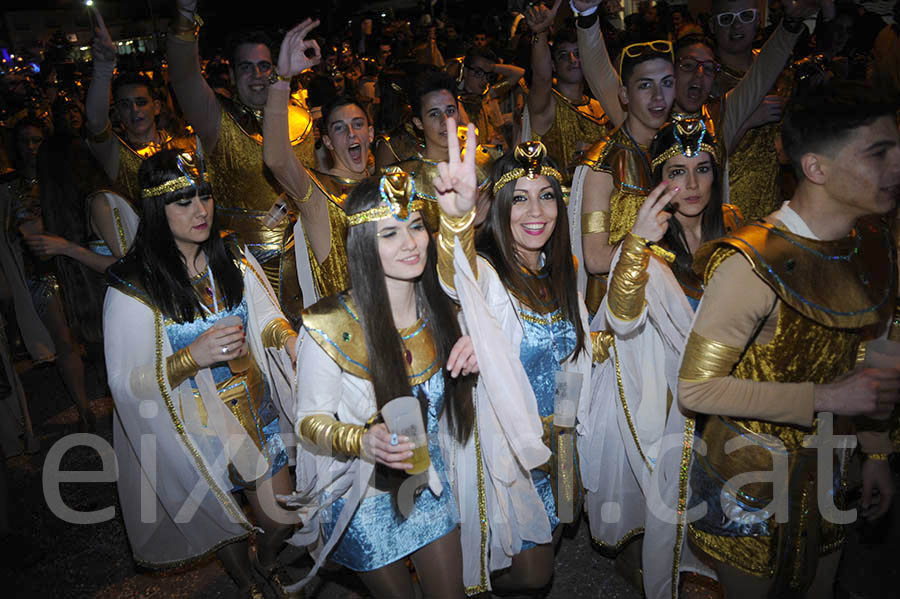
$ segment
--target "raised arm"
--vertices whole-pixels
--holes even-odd
[[[778,78],[790,56],[804,26],[802,20],[814,14],[819,9],[815,1],[787,3],[785,18],[777,28],[763,47],[753,64],[735,88],[729,91],[726,96],[722,130],[726,147],[730,150],[734,148],[747,129],[764,124],[770,120],[780,120],[782,103],[778,103],[763,111],[754,121],[748,122]],[[820,0],[826,20],[829,13],[833,15],[834,9],[832,0]]]
[[[221,113],[221,109],[213,91],[204,78],[201,70],[197,38],[199,30],[196,0],[176,0],[176,14],[171,26],[172,30],[167,37],[167,52],[170,81],[186,118],[194,129],[207,155],[214,151],[219,131]]]
[[[598,13],[600,0],[572,0],[573,5],[580,13],[595,10],[589,17],[581,17],[576,21],[579,52],[584,76],[593,94],[600,103],[604,111],[614,126],[619,127],[625,120],[626,114],[619,101],[618,93],[621,83],[613,65],[600,30]],[[585,20],[591,21],[589,27],[583,28]]]
[[[610,199],[615,190],[613,178],[609,173],[588,169],[585,175],[583,190],[582,211],[582,236],[581,240],[584,259],[584,265],[587,272],[595,275],[609,273],[610,265],[616,247],[609,244],[609,233]]]
[[[475,166],[476,140],[474,126],[470,123],[467,127],[465,156],[460,161],[459,139],[454,135],[448,135],[448,162],[438,163],[438,173],[433,182],[441,212],[438,242],[438,275],[445,288],[449,291],[453,292],[455,269],[453,263],[455,242],[461,243],[473,272],[477,275],[476,256],[474,246],[474,228],[475,210],[478,194],[478,186]],[[447,118],[447,131],[455,131],[457,126],[454,118]]]
[[[327,258],[331,248],[331,230],[327,203],[328,199],[323,190],[313,182],[307,170],[301,163],[293,150],[290,139],[288,109],[290,98],[290,79],[320,61],[319,47],[314,40],[306,40],[306,35],[320,22],[307,19],[288,32],[283,40],[278,60],[277,70],[280,80],[270,86],[263,121],[263,160],[293,200],[300,214],[304,230],[318,262],[322,263]],[[306,57],[306,49],[312,49],[312,57]]]
[[[543,136],[552,126],[555,114],[555,108],[552,98],[552,82],[553,78],[552,59],[548,39],[550,27],[563,0],[556,0],[551,10],[541,4],[529,6],[525,12],[525,19],[533,35],[531,50],[531,60],[532,76],[528,99],[528,108],[532,126],[532,132]]]
[[[115,180],[118,174],[119,160],[119,140],[112,134],[109,116],[109,106],[112,79],[116,65],[116,49],[102,17],[95,7],[91,7],[97,20],[92,48],[93,62],[93,73],[86,97],[86,110],[88,138],[88,146],[103,167],[109,178]]]

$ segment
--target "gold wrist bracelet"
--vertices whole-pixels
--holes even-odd
[[[199,367],[192,357],[189,347],[185,347],[166,358],[166,362],[167,374],[170,387],[175,388],[187,379],[197,374]]]

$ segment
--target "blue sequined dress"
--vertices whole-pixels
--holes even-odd
[[[413,387],[413,395],[426,398],[428,403],[426,424],[429,456],[443,486],[443,493],[436,497],[428,487],[419,488],[413,510],[405,520],[396,509],[391,493],[385,493],[363,499],[331,556],[332,560],[355,571],[372,571],[399,560],[451,532],[459,522],[458,510],[449,481],[439,442],[439,418],[443,402],[444,388],[443,372],[441,368],[423,383]],[[330,516],[323,525],[323,532],[326,538],[330,536],[344,504],[342,497],[332,504]]]
[[[249,369],[244,373],[233,375],[227,363],[214,364],[210,369],[221,399],[231,411],[269,461],[270,469],[267,479],[288,464],[287,450],[280,433],[278,412],[272,400],[269,386],[255,361],[251,360]],[[215,315],[197,319],[188,323],[177,323],[167,319],[165,326],[173,351],[176,352],[188,346],[217,320],[230,316],[239,316],[246,331],[248,315],[247,301],[245,297],[237,306],[230,310],[222,308]],[[194,278],[193,283],[204,303],[209,307],[207,273]],[[192,376],[189,380],[194,392],[195,400],[199,402],[199,392],[195,381]],[[240,483],[234,481],[235,485],[230,491],[237,491],[243,488]]]
[[[553,416],[554,411],[555,377],[562,364],[574,350],[576,343],[576,333],[574,325],[566,319],[559,308],[543,314],[533,310],[520,303],[518,310],[523,332],[519,356],[537,400],[539,414],[542,419]],[[556,528],[559,523],[550,475],[542,470],[532,470],[532,476],[536,489],[544,504],[552,530]],[[523,542],[522,550],[536,546],[531,542]]]

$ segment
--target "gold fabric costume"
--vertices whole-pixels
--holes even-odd
[[[417,196],[425,200],[424,218],[429,231],[434,232],[438,230],[440,210],[435,191],[433,181],[437,174],[437,166],[438,162],[430,160],[419,155],[414,158],[402,162],[397,165],[412,176],[415,183]],[[490,184],[490,175],[492,163],[502,154],[493,146],[486,146],[478,145],[476,152],[476,172],[479,191],[484,189]],[[460,140],[461,146],[464,142]]]
[[[377,136],[375,140],[375,145],[376,149],[381,144],[385,144],[388,148],[393,156],[392,162],[402,162],[416,157],[425,149],[415,132],[411,123],[406,123],[398,130],[392,134],[383,133]]]
[[[782,203],[779,160],[776,149],[776,141],[780,136],[781,123],[777,122],[764,125],[756,128],[748,129],[728,158],[728,182],[730,190],[729,201],[738,206],[748,222],[764,217],[777,209]],[[714,95],[721,98],[737,85],[745,74],[723,66],[716,79]],[[784,70],[771,93],[786,97],[790,96],[793,85],[792,71],[788,68]]]
[[[765,344],[751,341],[731,368],[731,376],[752,381],[829,383],[854,368],[860,342],[879,334],[893,309],[897,286],[895,261],[891,240],[884,229],[865,226],[843,240],[828,242],[808,240],[768,224],[754,223],[698,251],[697,265],[703,269],[706,282],[725,259],[739,251],[751,264],[756,275],[772,288],[780,301],[776,312],[777,324],[773,338]],[[844,527],[824,521],[819,514],[816,492],[816,449],[803,447],[803,441],[818,430],[818,420],[811,429],[770,422],[711,415],[701,431],[708,450],[705,456],[696,454],[694,468],[702,468],[715,480],[729,480],[741,473],[773,470],[772,452],[788,452],[788,522],[778,524],[772,516],[767,523],[772,535],[724,536],[700,529],[697,522],[690,525],[691,540],[710,556],[750,574],[774,578],[776,594],[804,589],[814,576],[817,557],[837,550],[844,541]],[[752,483],[728,490],[750,507],[761,508],[771,502],[774,493],[772,483]],[[691,361],[717,363],[714,356],[697,355],[698,349],[682,364],[682,372],[700,371]],[[835,499],[836,507],[845,509],[846,473],[835,464],[841,480]],[[750,444],[727,455],[726,442],[740,436]],[[851,428],[845,417],[835,418],[835,433],[844,434]],[[782,444],[783,449],[762,437],[769,434]]]
[[[320,297],[327,297],[348,289],[351,285],[346,250],[346,243],[348,227],[347,215],[344,211],[344,202],[358,181],[318,172],[308,170],[312,184],[316,185],[329,199],[328,208],[331,231],[331,244],[328,256],[320,265],[316,259],[307,239],[307,246],[313,278]]]
[[[647,153],[648,149],[640,146],[633,141],[624,128],[620,125],[607,138],[592,146],[585,154],[584,163],[593,170],[610,174],[614,180],[615,190],[610,199],[609,244],[614,245],[621,241],[630,230],[636,218],[638,211],[652,188],[652,176],[650,170],[650,158]]]
[[[277,296],[280,306],[290,320],[296,321],[303,304],[297,276],[293,234],[294,216],[284,219],[271,229],[263,226],[262,221],[269,209],[281,196],[290,201],[264,164],[262,154],[261,111],[253,111],[230,100],[218,97],[222,108],[218,138],[214,150],[207,158],[207,166],[216,199],[216,207],[221,228],[235,233],[240,243],[248,245],[259,261]],[[289,109],[290,134],[294,150],[301,163],[308,165],[314,163],[314,143],[311,135],[312,125],[308,111],[292,103]]]
[[[138,150],[133,149],[125,139],[117,136],[119,140],[119,168],[115,183],[118,187],[126,192],[127,198],[139,216],[141,213],[140,207],[141,189],[137,177],[140,166],[148,158],[163,150],[175,149],[192,153],[196,153],[196,137],[173,137],[163,130],[158,131],[163,143],[151,143]]]
[[[597,100],[586,97],[577,105],[555,89],[551,89],[555,100],[555,113],[553,122],[549,130],[544,135],[532,134],[533,140],[543,142],[550,156],[554,159],[564,175],[563,185],[570,187],[575,168],[581,162],[578,148],[579,142],[589,146],[606,137],[610,130],[609,120]]]
[[[303,323],[316,343],[347,373],[365,379],[370,379],[369,362],[363,330],[357,315],[357,309],[351,295],[345,292],[321,300],[303,311]],[[431,331],[426,320],[421,319],[411,326],[398,331],[405,349],[410,386],[425,382],[441,369],[442,365],[438,359]]]

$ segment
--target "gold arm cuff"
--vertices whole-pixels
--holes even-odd
[[[171,35],[179,40],[187,42],[196,42],[198,38],[200,29],[204,23],[203,19],[198,14],[194,13],[192,19],[189,19],[179,11],[176,11],[176,15],[171,24]]]
[[[105,128],[100,132],[96,134],[90,134],[90,141],[97,143],[103,143],[107,141],[111,136],[112,130],[111,123],[108,118]]]
[[[438,273],[441,280],[446,286],[452,289],[455,270],[453,265],[454,251],[454,238],[458,238],[465,254],[473,271],[477,274],[476,255],[474,241],[474,230],[475,208],[461,217],[451,217],[442,212],[440,216],[438,243]]]
[[[166,358],[166,369],[170,387],[175,388],[188,378],[195,376],[199,369],[199,367],[191,355],[189,347],[185,347]]]
[[[864,459],[868,460],[881,461],[887,461],[890,454],[884,453],[871,453],[865,454],[863,454]]]
[[[613,342],[613,334],[607,331],[590,332],[592,344],[592,360],[593,364],[600,364],[607,360],[610,356],[610,348]]]
[[[313,186],[312,180],[308,180],[308,188],[303,198],[296,200],[300,204],[306,203],[310,199],[313,192],[314,184]]]
[[[261,334],[263,345],[265,348],[272,347],[280,349],[284,347],[287,340],[296,335],[296,333],[285,318],[277,318],[268,322],[265,326]]]
[[[679,380],[687,382],[703,382],[711,379],[729,376],[734,366],[739,360],[743,350],[705,337],[692,331],[685,347],[683,360],[679,375]]]
[[[609,233],[610,211],[592,211],[594,212],[583,213],[581,217],[581,233],[584,235],[595,233]]]
[[[636,319],[643,311],[645,286],[649,278],[646,269],[649,262],[649,252],[643,240],[629,232],[624,239],[619,259],[613,272],[609,279],[608,302],[610,312],[619,320],[627,322]]]
[[[353,457],[360,457],[361,440],[365,430],[365,426],[339,422],[330,415],[326,414],[315,414],[304,417],[299,426],[299,434],[302,439],[317,446],[322,449],[340,453]]]

